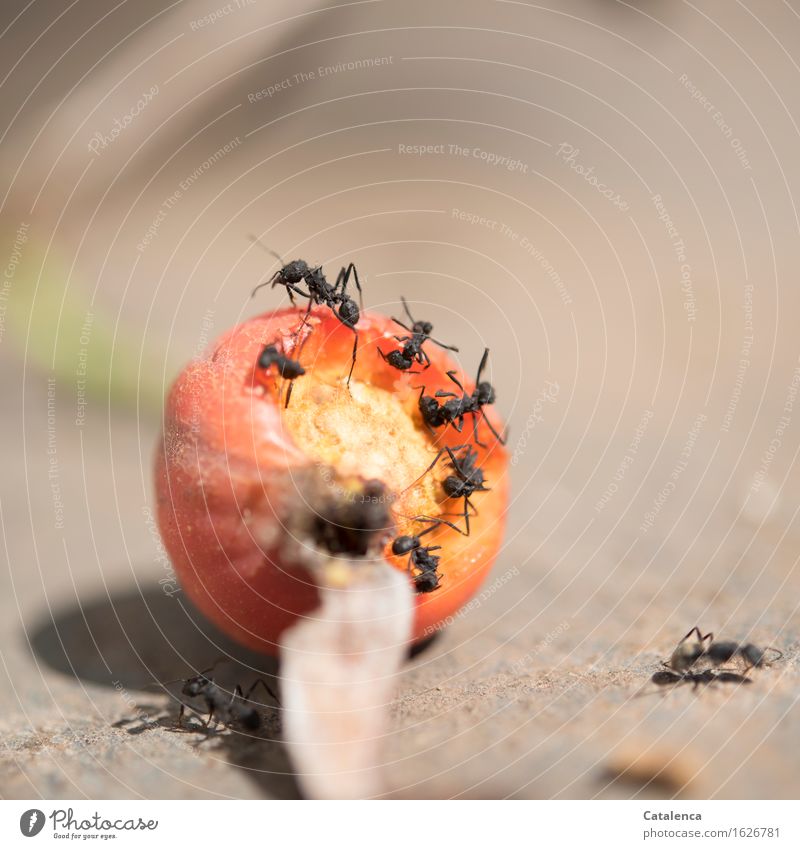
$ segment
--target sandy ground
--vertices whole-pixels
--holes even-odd
[[[403,672],[384,749],[386,793],[398,797],[544,798],[798,797],[798,568],[798,291],[797,49],[800,20],[794,5],[719,2],[622,4],[587,1],[536,6],[500,4],[456,12],[456,3],[375,3],[309,14],[275,25],[301,7],[257,5],[208,26],[191,27],[212,5],[189,4],[150,23],[145,40],[121,41],[161,5],[144,3],[104,20],[55,67],[57,57],[109,9],[98,2],[96,18],[67,17],[22,56],[43,27],[23,15],[6,70],[19,61],[3,91],[10,122],[3,165],[2,257],[22,256],[3,292],[1,354],[3,587],[0,626],[0,794],[7,798],[272,798],[298,795],[275,711],[265,704],[261,733],[176,731],[177,702],[149,684],[183,677],[228,653],[224,680],[246,684],[275,666],[230,644],[162,582],[169,576],[153,529],[150,461],[160,422],[156,399],[179,365],[227,325],[279,302],[277,291],[254,304],[248,294],[268,261],[245,238],[252,231],[283,251],[334,264],[353,258],[366,278],[368,304],[391,313],[403,292],[430,315],[443,339],[457,339],[468,368],[489,343],[499,408],[510,421],[514,495],[506,544],[484,591]],[[657,687],[649,681],[682,635],[695,624],[729,638],[777,646],[785,656],[746,685]],[[114,350],[113,368],[131,370],[133,395],[95,390],[82,400],[78,368],[102,374]],[[160,92],[98,156],[86,147],[95,132],[107,133],[154,84]],[[294,74],[367,57],[386,62],[297,80]],[[444,145],[442,153],[407,153],[399,146]],[[293,82],[272,94],[256,95],[286,78]]]

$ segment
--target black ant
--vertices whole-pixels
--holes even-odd
[[[427,517],[417,517],[416,521],[424,521],[430,523],[428,527],[417,535],[405,535],[395,538],[392,545],[392,553],[399,556],[409,554],[409,570],[413,575],[416,589],[420,592],[432,592],[439,587],[438,565],[441,557],[430,553],[441,549],[441,546],[423,546],[421,537],[443,524],[455,530],[459,533],[463,533],[456,525],[444,519]]]
[[[734,641],[714,641],[713,632],[703,635],[696,625],[680,641],[667,662],[662,662],[666,669],[680,675],[690,676],[696,674],[690,670],[701,658],[714,667],[719,667],[731,660],[738,658],[743,662],[745,675],[751,668],[762,668],[781,658],[784,654],[773,647],[760,648],[751,643],[740,644]],[[776,656],[768,660],[765,654],[769,651],[774,652]],[[695,639],[689,639],[695,634]]]
[[[273,345],[268,345],[263,350],[258,361],[258,366],[264,369],[268,369],[274,364],[281,377],[289,379],[294,379],[305,374],[305,370],[299,362],[289,358],[283,354]]]
[[[410,328],[396,318],[391,318],[394,322],[409,332],[411,336],[394,336],[395,340],[403,345],[402,349],[392,351],[386,354],[378,348],[378,352],[382,358],[393,367],[401,371],[407,371],[416,363],[427,369],[430,365],[430,360],[422,345],[429,340],[443,349],[458,352],[459,348],[444,344],[431,337],[433,326],[429,321],[416,321],[411,314],[406,299],[401,295],[401,300],[406,314],[412,325]]]
[[[365,480],[359,479],[346,480],[336,483],[334,490],[341,490],[332,497],[327,496],[315,509],[312,522],[311,534],[317,544],[333,555],[367,556],[384,540],[392,524],[389,506],[394,496],[382,482],[376,479]]]
[[[261,724],[261,718],[256,708],[246,704],[259,683],[276,703],[280,704],[276,695],[266,682],[260,677],[244,694],[240,685],[236,685],[232,694],[228,692],[215,683],[213,678],[207,675],[215,667],[211,668],[195,676],[183,680],[182,696],[204,700],[209,714],[204,724],[207,728],[213,717],[227,726],[236,723],[249,730],[257,730]],[[183,728],[183,719],[187,705],[182,701],[178,718],[178,726]]]
[[[482,416],[492,433],[503,446],[507,440],[499,435],[483,411],[484,406],[495,403],[496,393],[491,383],[480,380],[487,363],[490,349],[486,348],[479,366],[475,383],[475,390],[468,395],[452,370],[447,372],[449,378],[462,391],[460,397],[453,393],[438,390],[433,397],[424,395],[425,387],[421,387],[418,405],[424,422],[431,431],[440,426],[451,424],[458,432],[462,431],[465,416],[472,413],[474,441],[481,447],[487,447],[478,438],[478,414]],[[437,398],[449,398],[450,400],[440,403]]]
[[[312,269],[304,260],[294,260],[286,264],[277,253],[266,248],[254,235],[250,239],[276,257],[282,263],[282,267],[267,280],[257,285],[251,292],[251,297],[255,296],[256,292],[263,287],[271,284],[271,289],[280,284],[285,288],[293,306],[295,305],[295,296],[298,295],[306,298],[310,297],[308,293],[299,288],[298,284],[317,274],[322,274],[321,266]]]
[[[308,307],[301,323],[301,329],[306,325],[312,308],[315,304],[327,306],[341,323],[355,334],[351,365],[347,381],[349,387],[356,360],[359,336],[356,326],[360,318],[360,307],[347,293],[347,287],[352,275],[359,294],[359,301],[363,309],[363,293],[354,262],[342,267],[334,285],[329,284],[320,266],[311,268],[305,260],[295,260],[287,263],[276,253],[268,249],[255,237],[251,235],[251,239],[277,258],[283,265],[271,278],[255,287],[252,296],[264,285],[271,284],[272,289],[278,284],[285,288],[293,305],[295,296],[299,296],[309,299]],[[305,283],[307,291],[299,288],[300,281]]]
[[[431,532],[441,525],[446,525],[461,534],[464,534],[455,524],[443,519],[424,516],[419,516],[412,521],[426,522],[430,525],[418,534],[414,535],[405,535],[395,538],[392,545],[392,553],[399,556],[410,553],[422,547],[421,537]]]
[[[698,672],[687,671],[682,673],[676,672],[669,668],[665,668],[655,673],[651,678],[652,682],[658,686],[676,685],[691,682],[695,691],[701,684],[706,685],[717,683],[751,684],[752,680],[743,675],[727,671],[721,671],[717,672],[709,669]]]
[[[446,446],[439,451],[433,461],[417,481],[433,469],[445,453],[448,455],[454,474],[448,475],[442,483],[444,490],[448,497],[455,498],[464,498],[464,514],[455,514],[462,516],[465,522],[465,535],[470,535],[470,510],[477,516],[477,510],[469,499],[472,493],[490,491],[484,486],[485,480],[483,471],[474,464],[477,458],[477,452],[470,444],[456,446],[453,448]],[[462,456],[458,458],[454,452],[463,450]]]
[[[294,381],[296,378],[305,374],[305,370],[298,360],[290,359],[278,350],[275,345],[268,345],[263,350],[258,361],[258,366],[266,370],[275,365],[278,373],[282,377],[290,380],[285,403],[285,407],[288,408],[293,388]]]

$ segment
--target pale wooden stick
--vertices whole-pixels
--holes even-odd
[[[347,576],[343,581],[341,559],[320,581],[321,607],[284,633],[281,646],[282,690],[284,713],[284,737],[302,789],[308,799],[353,799],[374,797],[381,792],[380,750],[398,672],[404,660],[411,637],[415,598],[406,575],[385,564],[374,564],[355,561],[346,564]]]

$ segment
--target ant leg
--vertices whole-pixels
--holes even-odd
[[[483,410],[481,410],[481,414],[484,420],[492,433],[500,443],[502,445],[506,445],[508,437],[506,432],[506,435],[502,436],[498,433],[487,416]]]
[[[277,706],[282,707],[281,701],[276,692],[271,689],[266,683],[263,679],[259,679],[259,681],[255,684],[261,683],[262,685],[271,696],[274,700]]]
[[[427,337],[438,346],[444,349],[456,352],[459,352],[459,348],[455,346],[447,345],[432,337]]]
[[[347,386],[349,387],[353,372],[356,362],[358,343],[358,332],[352,327],[354,334],[354,344],[353,348],[352,355],[351,365],[347,380]]]
[[[309,297],[309,301],[306,312],[303,317],[301,324],[297,331],[295,335],[299,334],[303,328],[307,325],[308,318],[312,309],[314,302],[313,298]]]
[[[233,705],[237,697],[241,700],[244,700],[244,695],[240,684],[236,684],[233,690],[230,702],[229,703],[229,710]]]
[[[455,377],[456,373],[453,369],[447,372],[447,375],[454,384],[460,389],[462,393],[466,394],[463,386],[460,381]]]
[[[314,300],[310,298],[307,309],[299,326],[293,334],[295,338],[295,347],[297,346],[296,339],[302,331],[304,327],[306,327],[311,310],[314,304]],[[299,360],[308,337],[305,337],[300,344],[299,348],[292,351],[294,358]]]
[[[297,339],[302,330],[307,324],[309,315],[314,302],[310,298],[308,307],[299,327],[294,334]],[[284,408],[288,409],[293,389],[295,378],[289,380]],[[299,360],[308,337],[307,336],[300,342],[299,349],[292,351],[295,358]]]
[[[679,644],[686,641],[694,632],[697,636],[700,642],[704,642],[707,640],[713,642],[713,633],[711,632],[705,635],[702,634],[698,626],[695,626],[682,638]]]
[[[480,410],[471,411],[473,416],[473,433],[475,441],[480,447],[487,447],[485,443],[481,442],[478,436],[478,415],[480,415],[493,435],[501,445],[505,446],[507,443],[507,436],[502,436],[498,433],[485,413],[481,408]]]
[[[212,705],[210,708],[208,717],[205,722],[204,725],[205,728],[208,728],[209,724],[210,723],[212,719],[214,714],[214,709]]]
[[[181,705],[177,723],[178,727],[183,728],[183,720],[185,712],[186,707],[182,702]]]
[[[297,285],[293,284],[286,284],[287,292],[293,305],[295,304],[293,295],[299,295],[299,296],[313,300],[310,294],[300,289]],[[275,283],[273,283],[274,288]]]
[[[478,416],[476,411],[472,411],[473,436],[475,443],[479,446],[483,448],[487,447],[485,443],[481,442],[478,431]]]
[[[427,354],[424,350],[420,349],[420,358],[425,361],[420,363],[423,367],[423,371],[431,366],[431,360]]]
[[[448,450],[446,447],[439,450],[431,464],[425,470],[414,482],[415,483],[418,481],[434,468],[441,458],[442,456]]]
[[[452,449],[447,445],[439,450],[432,462],[422,474],[409,485],[406,489],[408,489],[413,486],[434,468],[441,458],[443,454],[447,453],[450,457],[456,469],[458,461],[454,454]],[[465,447],[464,445],[455,446],[455,451]]]
[[[443,524],[463,535],[463,533],[455,524],[443,519],[437,517],[417,516],[411,521],[429,522],[429,527],[417,534],[418,538],[436,529],[438,526]]]
[[[716,676],[716,680],[723,683],[748,684],[752,684],[752,679],[736,672],[726,671],[722,670]]]
[[[466,496],[466,501],[469,508],[472,512],[471,515],[475,516],[475,517],[479,516],[479,512],[475,505],[470,501],[469,496]]]
[[[351,263],[351,266],[357,290],[359,294],[359,301],[360,307],[363,311],[363,294],[362,290],[355,265]]]
[[[272,283],[273,286],[280,274],[280,270],[277,270],[271,277],[259,284],[252,290],[251,294],[251,298],[253,298],[258,290]]]
[[[464,473],[461,467],[461,461],[453,452],[468,448],[468,444],[463,444],[451,447],[446,445],[443,450],[446,451],[450,459],[452,467],[463,479]],[[469,457],[469,452],[466,452],[466,456]]]
[[[252,694],[259,684],[263,687],[270,697],[280,706],[281,702],[276,694],[263,678],[258,678],[243,697],[245,700],[249,701]]]
[[[459,397],[454,393],[446,392],[442,390],[438,390],[433,397]]]
[[[293,392],[294,380],[290,380],[288,385],[284,407],[284,409],[288,409],[292,393]]]
[[[348,266],[341,269],[334,285],[334,290],[338,289],[341,285],[341,294],[345,295],[348,282],[352,273],[359,296],[359,301],[361,309],[363,309],[363,294],[355,265],[351,262]]]
[[[426,521],[434,523],[429,528],[417,535],[421,536],[442,524],[446,525],[450,528],[458,532],[459,534],[464,535],[464,532],[453,523],[438,517],[431,517],[422,516],[418,517],[415,517],[414,521]]]

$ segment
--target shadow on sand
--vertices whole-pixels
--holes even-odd
[[[196,736],[201,749],[204,741],[218,740],[217,749],[259,787],[260,792],[267,798],[299,798],[299,792],[286,752],[280,740],[280,713],[267,698],[260,710],[261,728],[254,732],[216,727],[203,728],[203,701],[191,700],[198,713],[188,715],[185,729],[175,726],[180,703],[181,683],[163,684],[186,678],[217,664],[212,675],[227,690],[240,683],[245,689],[258,678],[263,678],[277,691],[277,660],[244,649],[216,630],[180,593],[170,598],[157,586],[99,597],[59,610],[27,631],[36,658],[58,672],[83,682],[127,691],[135,699],[144,690],[129,718],[115,724],[134,736],[158,728]]]

